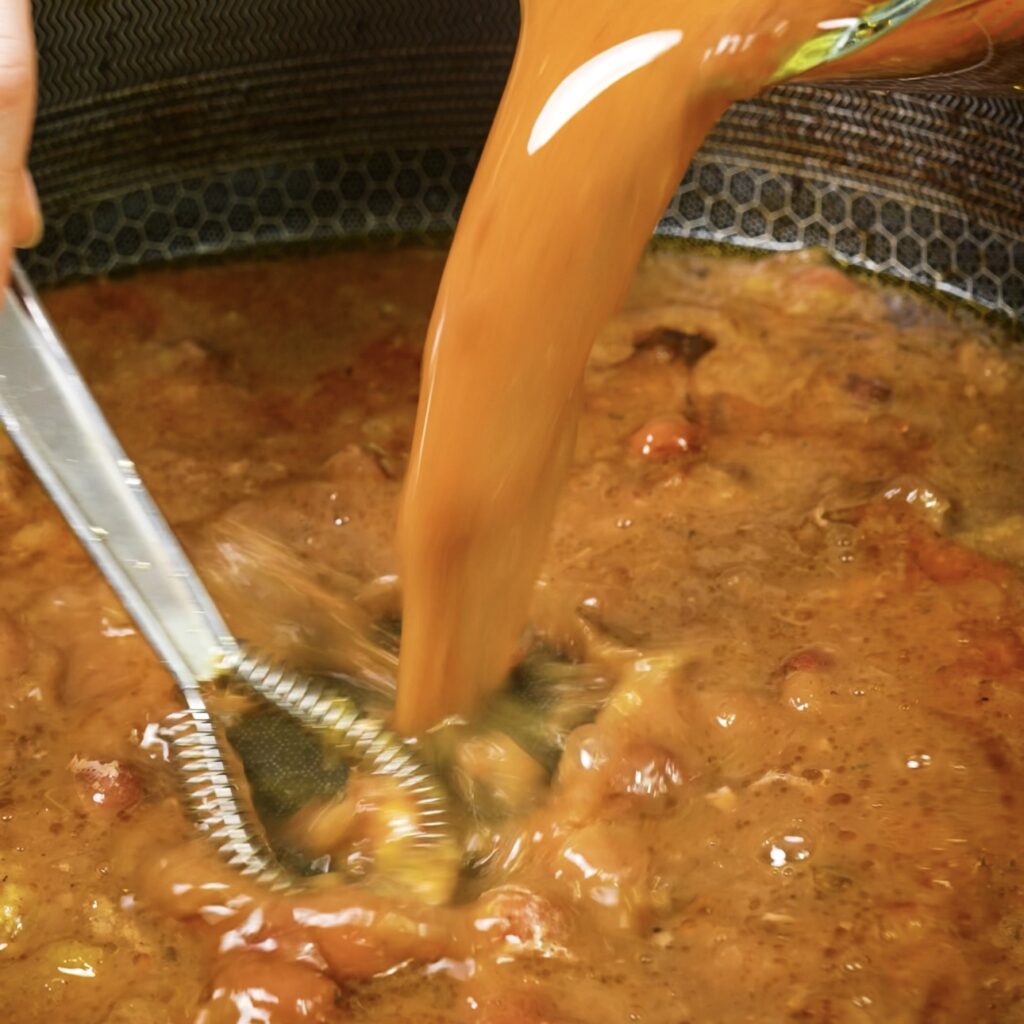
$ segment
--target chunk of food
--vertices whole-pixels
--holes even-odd
[[[608,783],[610,794],[625,799],[633,809],[648,813],[663,813],[677,798],[686,781],[681,758],[654,744],[638,742],[627,745],[615,755],[614,762],[610,767]]]
[[[542,765],[507,735],[493,732],[472,737],[457,745],[453,767],[456,783],[462,797],[471,809],[492,810],[504,815],[524,812],[541,801],[547,782],[547,774]]]
[[[100,946],[73,939],[68,939],[48,944],[44,950],[44,957],[58,978],[69,979],[91,980],[97,978],[103,969],[106,956],[104,949]]]
[[[507,885],[486,892],[473,907],[473,930],[487,944],[496,944],[513,954],[538,954],[548,957],[568,954],[565,944],[569,936],[569,917],[548,899],[523,887]]]
[[[10,881],[4,881],[0,886],[0,956],[4,953],[21,934],[24,928],[26,911],[30,896],[28,889],[23,885]]]
[[[580,905],[593,916],[603,921],[606,927],[634,931],[648,925],[659,912],[668,909],[670,894],[666,880],[659,877],[648,837],[643,830],[624,823],[598,822],[571,832],[561,846],[554,877],[564,882]]]
[[[68,765],[83,799],[91,808],[99,808],[113,815],[123,815],[129,813],[143,797],[143,787],[137,772],[130,766],[119,761],[104,761],[82,758],[76,755]]]
[[[194,1024],[237,1024],[241,1021],[250,1021],[262,1024],[331,1024],[338,1020],[339,992],[334,983],[321,972],[301,964],[288,964],[259,955],[233,956],[226,961],[216,976],[209,1002],[199,1013]]]
[[[632,454],[639,457],[660,460],[690,454],[698,451],[701,446],[701,434],[696,425],[681,415],[665,415],[649,421],[632,435],[629,443]]]
[[[290,841],[314,856],[327,856],[334,867],[353,877],[375,873],[431,904],[443,904],[451,895],[459,854],[454,844],[442,842],[422,843],[420,828],[420,809],[412,795],[401,788],[398,781],[383,775],[363,775],[352,773],[340,797],[311,802],[289,820],[284,832]]]

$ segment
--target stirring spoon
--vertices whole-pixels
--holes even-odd
[[[211,683],[228,678],[295,719],[368,772],[386,776],[405,793],[416,813],[406,857],[397,858],[399,881],[433,902],[448,898],[458,862],[450,830],[446,796],[433,774],[424,767],[411,744],[399,738],[352,700],[321,681],[267,661],[231,633],[78,372],[23,270],[15,264],[5,303],[0,312],[0,420],[51,498],[177,683],[186,706],[164,726],[174,760],[183,775],[188,801],[199,825],[234,867],[280,889],[300,884],[281,867],[248,814],[225,761],[217,724],[204,694]]]

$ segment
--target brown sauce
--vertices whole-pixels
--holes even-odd
[[[3,782],[0,791],[0,986],[8,1024],[179,1024],[432,1021],[495,1024],[716,1021],[1010,1022],[1020,1018],[1022,897],[1016,822],[1024,779],[1024,534],[1020,430],[1024,360],[981,325],[797,256],[755,261],[661,252],[646,258],[621,311],[601,333],[583,379],[578,437],[530,616],[536,630],[591,663],[615,666],[616,690],[601,717],[572,734],[554,782],[519,814],[482,837],[491,853],[451,907],[431,909],[363,887],[330,887],[302,899],[275,897],[234,877],[196,836],[176,797],[175,777],[145,730],[178,704],[172,684],[6,442],[0,467]],[[46,300],[118,432],[242,634],[285,650],[291,595],[254,604],[211,553],[211,541],[248,532],[280,543],[347,602],[379,615],[396,565],[391,536],[414,423],[421,340],[443,256],[407,250],[192,270],[61,289]]]

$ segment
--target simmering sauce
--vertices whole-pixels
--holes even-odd
[[[178,705],[173,685],[6,441],[0,458],[0,672],[0,984],[6,1024],[432,1023],[501,1024],[824,1022],[1010,1022],[1020,1019],[1024,906],[1018,836],[1024,778],[1024,452],[1020,447],[1023,354],[971,319],[944,314],[911,295],[847,278],[811,257],[735,260],[663,251],[646,257],[621,311],[601,332],[581,385],[578,436],[529,619],[546,645],[603,670],[615,686],[601,716],[571,734],[551,785],[528,774],[522,752],[497,733],[473,752],[478,776],[489,768],[512,811],[475,829],[476,864],[450,907],[430,908],[366,886],[332,886],[288,899],[252,887],[223,867],[186,819],[171,769],[147,728]],[[421,343],[443,255],[405,250],[170,272],[55,291],[46,299],[86,376],[240,635],[298,658],[347,667],[364,656],[331,632],[338,607],[385,619],[394,607],[392,533],[414,425]],[[292,555],[291,587],[266,585],[237,569],[273,542]],[[303,581],[337,598],[309,604]]]

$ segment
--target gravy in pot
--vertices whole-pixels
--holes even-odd
[[[0,987],[9,1024],[220,1024],[224,1022],[535,1022],[1014,1021],[1020,1012],[1019,802],[1024,770],[1020,722],[1024,664],[1022,356],[984,325],[798,255],[750,261],[668,250],[647,255],[621,310],[600,334],[581,386],[578,438],[530,610],[535,631],[565,651],[610,666],[617,684],[597,721],[572,733],[550,788],[483,836],[487,846],[453,906],[431,909],[364,886],[328,886],[301,898],[275,896],[239,880],[192,831],[151,726],[178,703],[169,680],[10,446],[2,467],[3,788],[0,821]],[[168,272],[53,291],[46,301],[110,419],[241,634],[287,649],[288,594],[277,608],[253,607],[210,553],[223,536],[272,538],[372,618],[388,614],[400,485],[413,435],[422,338],[443,255],[408,249]]]

